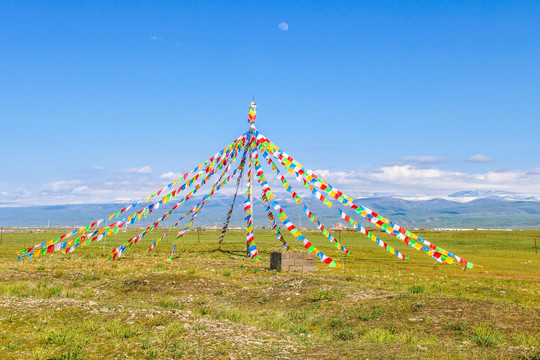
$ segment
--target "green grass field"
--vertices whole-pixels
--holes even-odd
[[[156,230],[114,262],[102,262],[103,241],[67,254],[49,254],[30,260],[18,261],[14,251],[52,238],[62,233],[5,233],[0,248],[0,359],[7,359],[325,359],[500,359],[540,359],[540,256],[534,252],[534,237],[540,239],[540,231],[522,231],[418,232],[430,241],[484,267],[464,270],[462,266],[439,264],[424,254],[384,234],[376,234],[415,261],[402,262],[359,233],[341,233],[342,243],[356,256],[344,259],[339,251],[318,233],[306,233],[307,237],[329,256],[345,264],[345,269],[330,269],[317,261],[317,271],[311,274],[269,271],[270,252],[282,249],[271,232],[260,230],[255,235],[262,262],[255,264],[245,257],[245,237],[241,231],[228,233],[222,250],[217,250],[217,232],[201,232],[199,243],[196,232],[187,233],[177,250],[173,263],[165,263],[173,237],[166,239],[151,253],[146,252],[147,246],[163,232]],[[106,252],[135,234],[131,231],[106,238]],[[293,237],[284,235],[294,251],[304,251]]]

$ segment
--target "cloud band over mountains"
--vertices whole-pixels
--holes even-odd
[[[398,162],[377,168],[364,170],[344,171],[323,169],[313,170],[316,174],[342,191],[351,195],[361,192],[380,192],[412,197],[425,195],[443,197],[456,191],[475,190],[499,190],[540,197],[540,168],[511,170],[507,169],[473,173],[443,170],[435,166],[425,167],[425,162],[420,161],[419,164],[402,164]],[[91,180],[78,179],[62,180],[46,183],[37,189],[28,189],[21,187],[10,187],[9,184],[0,183],[0,205],[35,205],[93,203],[108,203],[122,201],[136,201],[157,190],[181,174],[181,172],[167,172],[157,176],[149,176],[153,170],[148,166],[120,171],[121,176],[102,177]],[[263,168],[275,192],[280,192],[283,187],[275,182],[275,178],[268,167]],[[301,191],[301,187],[292,176],[285,174],[292,187]],[[228,185],[222,191],[234,193],[234,185]],[[204,194],[204,188],[200,189],[199,194]],[[257,195],[260,189],[255,189]]]

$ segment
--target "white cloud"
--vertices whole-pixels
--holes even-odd
[[[150,39],[150,40],[155,41],[160,41],[164,40],[160,37],[153,35],[155,36],[151,36]]]
[[[287,23],[285,22],[281,22],[278,26],[279,29],[283,31],[287,31],[289,27]]]
[[[80,186],[73,188],[71,192],[75,194],[85,194],[88,190],[89,189],[88,186],[82,185],[84,186]]]
[[[522,172],[518,171],[490,171],[485,174],[485,181],[489,183],[496,184],[511,184],[519,181],[523,174]]]
[[[116,202],[131,202],[136,200],[138,200],[133,198],[127,197],[118,197],[113,200]]]
[[[153,171],[151,167],[149,166],[142,166],[144,167],[137,168],[133,168],[125,169],[120,172],[124,173],[137,174],[148,175],[152,174]]]
[[[485,189],[490,190],[501,190],[538,196],[540,192],[540,172],[529,170],[502,170],[471,174],[454,171],[448,171],[435,168],[428,169],[412,165],[395,165],[373,169],[347,172],[326,170],[316,170],[315,173],[342,191],[359,192],[365,191],[395,193],[413,195],[426,194],[440,196],[445,196],[456,191]]]
[[[444,157],[430,156],[404,156],[406,157],[399,158],[395,160],[390,162],[391,165],[405,165],[409,164],[414,165],[431,165],[443,163],[447,161],[448,159]]]
[[[80,180],[58,180],[60,181],[51,182],[46,184],[42,186],[41,190],[45,192],[57,193],[60,192],[69,192],[82,183]]]
[[[495,161],[491,158],[485,155],[479,154],[477,154],[467,159],[468,162],[479,163],[490,163]]]
[[[436,166],[426,167],[421,164],[404,164],[402,165],[386,165],[381,167],[351,171],[337,171],[329,169],[315,170],[315,173],[340,190],[353,197],[362,193],[398,195],[417,198],[422,196],[437,197],[445,197],[457,191],[481,190],[504,191],[540,197],[540,168],[522,169],[500,169],[483,172],[469,173],[441,169]],[[167,172],[157,176],[133,176],[129,181],[123,175],[84,180],[60,180],[44,184],[35,191],[31,191],[15,186],[11,187],[5,184],[0,189],[0,205],[39,205],[89,203],[107,203],[126,200],[133,201],[139,200],[160,189],[183,174]],[[273,191],[278,197],[287,198],[283,188],[275,175],[264,162],[263,169]],[[232,196],[236,188],[236,176],[218,193],[225,196]],[[301,192],[301,186],[288,172],[281,172],[295,190]],[[214,176],[203,188],[198,191],[197,195],[206,195],[218,176]],[[150,166],[125,170],[125,172],[148,174],[152,172]],[[239,193],[244,193],[246,184],[244,176]],[[256,184],[255,194],[258,199],[260,189]]]
[[[99,165],[97,165],[93,167],[93,170],[96,171],[103,171],[104,169],[104,167]]]
[[[183,173],[170,171],[160,175],[160,177],[161,179],[170,180],[170,181],[175,180],[179,178],[183,175]]]

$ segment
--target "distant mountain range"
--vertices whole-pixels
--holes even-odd
[[[356,203],[361,204],[403,226],[413,228],[531,228],[540,229],[540,201],[533,196],[527,196],[499,191],[460,191],[443,198],[421,198],[401,197],[372,193],[355,193]],[[82,204],[78,205],[64,205],[21,207],[0,207],[0,227],[50,227],[65,226],[76,227],[88,224],[95,220],[103,218],[127,205],[125,204]],[[232,197],[217,193],[208,202],[198,216],[193,226],[221,226],[231,205]],[[309,198],[304,196],[304,203],[326,227],[342,222],[338,212],[334,208],[338,207],[353,216],[353,211],[335,202],[333,208],[328,208],[313,197]],[[302,207],[297,205],[289,198],[283,198],[279,202],[291,220],[298,226],[314,228],[302,211]],[[254,209],[255,227],[268,226],[265,209],[260,200],[255,200]],[[192,199],[181,208],[172,214],[164,225],[169,225],[177,221],[179,217],[191,209],[201,199]],[[243,226],[243,197],[238,197],[233,216],[231,226]],[[167,206],[163,206],[139,225],[147,225],[154,221],[172,206],[174,202]],[[189,219],[183,219],[185,224]]]

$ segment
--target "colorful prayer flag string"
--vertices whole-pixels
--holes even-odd
[[[308,219],[315,224],[318,230],[329,240],[334,243],[336,248],[340,249],[346,256],[350,256],[350,252],[326,229],[309,209],[302,203],[303,208],[303,212],[307,215]],[[266,151],[263,150],[262,153],[263,157],[267,160],[272,169],[286,190],[291,196],[295,201],[299,206],[302,202],[302,200],[292,188],[285,178],[281,173]]]
[[[159,204],[165,203],[175,196],[187,187],[190,187],[197,178],[204,172],[208,173],[212,168],[222,160],[223,152],[230,152],[232,148],[236,148],[243,145],[248,133],[244,133],[230,144],[210,158],[182,176],[151,195],[147,196],[145,200],[141,200],[118,211],[108,216],[108,220],[116,217],[143,202],[148,202],[151,198],[160,194],[167,189],[170,189],[180,181],[185,179],[195,171],[200,172],[185,184],[171,193],[165,196],[159,201],[142,209],[130,216],[98,230],[93,232],[89,235],[84,235],[72,241],[67,242],[62,240],[75,236],[77,234],[99,226],[103,223],[107,223],[106,219],[97,220],[87,226],[77,229],[51,240],[24,249],[17,252],[19,261],[26,256],[33,258],[30,254],[39,249],[45,248],[48,250],[39,253],[50,253],[54,251],[64,250],[67,245],[68,249],[66,251],[72,252],[74,248],[82,244],[87,244],[92,241],[103,239],[97,238],[98,234],[103,233],[103,229],[107,228],[106,235],[111,228],[118,227],[121,223],[123,227],[127,223],[132,224],[140,220],[142,215],[146,216],[159,207]],[[62,242],[62,247],[52,246]],[[110,233],[119,232],[113,229]]]
[[[257,172],[257,179],[261,187],[261,195],[263,203],[266,207],[267,217],[275,234],[277,238],[281,243],[284,248],[288,251],[292,251],[289,246],[284,239],[276,223],[272,212],[269,204],[273,197],[274,197],[270,190],[268,183],[267,183],[259,161],[258,162],[258,157],[256,154],[255,168]]]
[[[197,184],[194,189],[193,189],[172,208],[154,223],[143,231],[111,251],[112,256],[105,260],[116,260],[116,258],[121,256],[125,250],[129,248],[145,237],[147,233],[155,229],[161,221],[165,220],[173,211],[180,207],[204,185],[222,166],[228,163],[232,164],[238,152],[236,147],[232,149],[232,154],[226,151],[225,155],[221,161],[219,161],[219,165],[208,173],[201,183]],[[150,250],[160,242],[168,232],[168,229],[165,234],[151,245]]]
[[[192,212],[191,211],[181,217],[176,223],[167,229],[165,233],[148,248],[148,251],[152,251],[155,246],[164,238],[169,232],[171,230],[177,226],[181,220]],[[195,189],[192,190],[185,199],[187,201],[190,197],[194,195],[199,188],[205,184],[211,175],[215,174],[215,172],[214,172],[208,176],[201,184],[197,185]],[[237,151],[235,151],[230,162],[232,164],[237,155]],[[243,163],[244,159],[242,159]]]
[[[224,171],[220,177],[216,182],[212,188],[209,194],[204,196],[202,201],[198,204],[188,213],[185,215],[193,213],[192,217],[183,230],[178,233],[177,236],[176,241],[173,243],[171,251],[167,259],[168,262],[172,261],[172,257],[175,251],[176,247],[180,240],[188,229],[189,229],[199,212],[203,207],[206,202],[212,197],[214,193],[222,188],[236,173],[239,169],[239,167],[235,169],[232,173],[223,180],[222,179],[229,170],[233,162],[231,161]],[[248,145],[247,144],[246,149]]]
[[[251,183],[252,177],[251,165],[254,160],[254,151],[256,150],[255,143],[255,136],[252,134],[250,138],[249,145],[249,157],[247,177],[247,189],[245,195],[246,198],[244,202],[244,210],[246,214],[245,219],[247,225],[246,232],[247,250],[250,254],[252,261],[257,262],[259,261],[258,252],[254,239],[253,225],[252,214],[252,205],[250,200],[252,189]]]
[[[310,171],[305,169],[303,166],[283,151],[277,146],[261,134],[258,134],[258,144],[264,148],[285,167],[289,170],[296,171],[314,185],[344,205],[350,207],[369,221],[393,236],[399,238],[404,242],[418,250],[424,251],[424,252],[438,261],[447,264],[453,263],[455,258],[457,263],[465,264],[469,269],[475,266],[481,267],[481,266],[473,264],[464,259],[441,248],[427,241],[405,229],[367,208],[360,205],[355,204],[352,199],[333,187],[329,184]]]
[[[244,155],[240,164],[239,169],[241,169],[241,172],[237,180],[236,189],[235,194],[233,198],[232,204],[226,218],[225,222],[224,222],[222,230],[218,240],[218,244],[220,248],[224,240],[225,235],[227,231],[230,221],[234,207],[237,196],[243,175],[244,169],[244,164],[246,159],[245,154],[246,154],[244,151]]]
[[[274,209],[278,211],[280,220],[287,229],[298,241],[303,243],[304,247],[310,252],[314,252],[320,261],[324,263],[330,267],[340,268],[343,266],[337,262],[324,254],[303,236],[299,229],[295,227],[278,203],[276,201],[272,201],[271,203]]]
[[[381,240],[370,232],[360,225],[346,214],[340,209],[338,209],[342,218],[349,223],[358,230],[380,246],[387,250],[389,252],[395,255],[400,259],[405,261],[409,261],[409,258],[405,256],[397,250],[390,246],[388,244]]]

